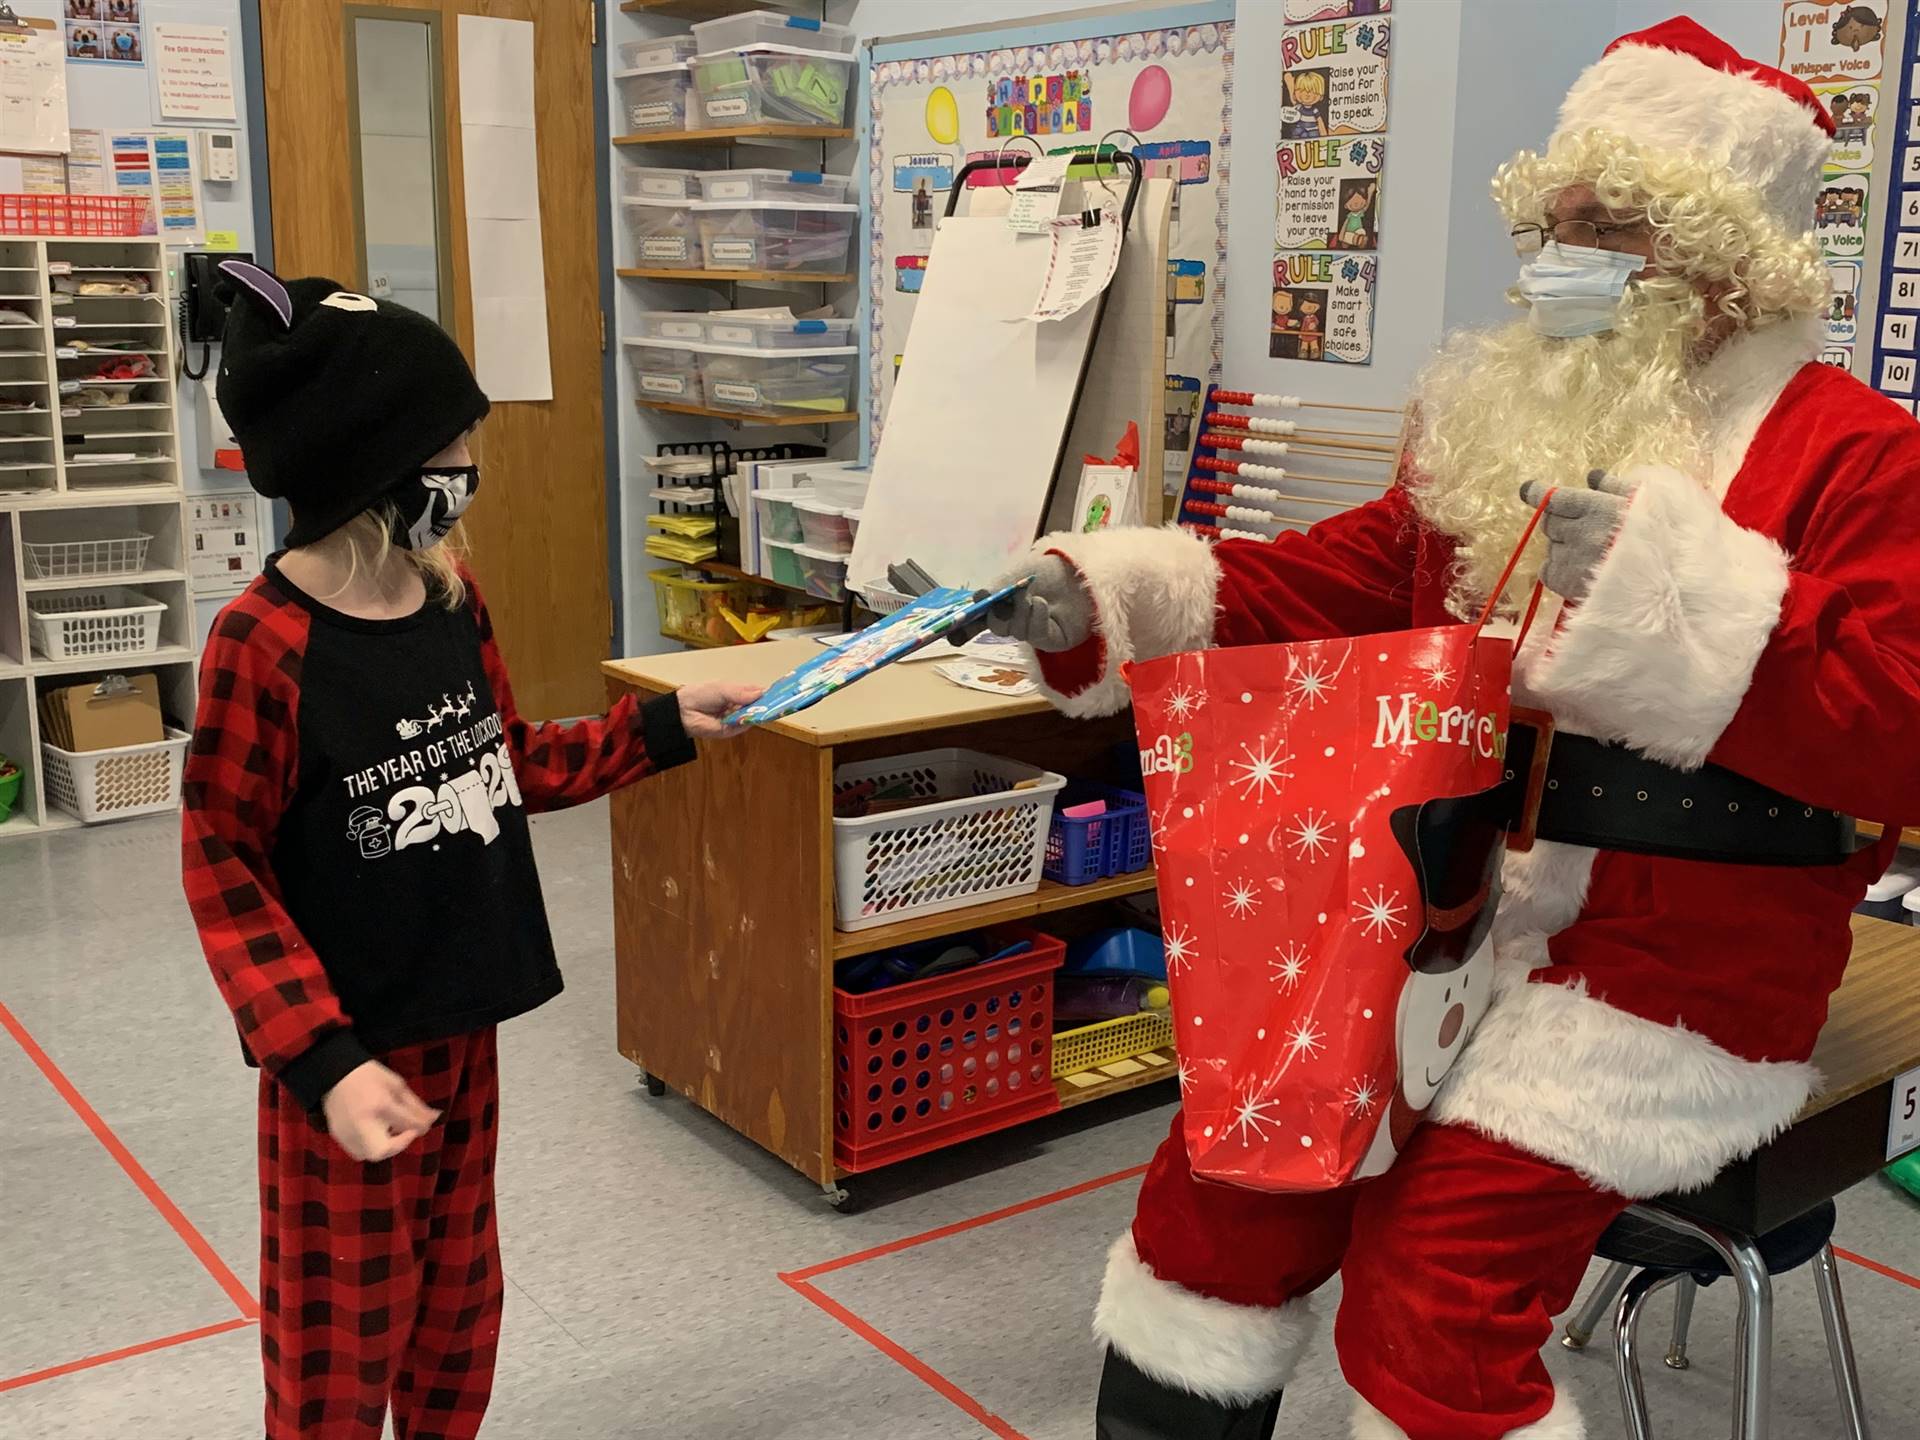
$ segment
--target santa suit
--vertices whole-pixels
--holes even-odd
[[[1318,1195],[1263,1195],[1193,1178],[1177,1123],[1145,1182],[1134,1227],[1112,1253],[1096,1329],[1133,1366],[1162,1382],[1242,1404],[1283,1387],[1310,1327],[1305,1298],[1338,1269],[1346,1278],[1335,1343],[1360,1401],[1355,1434],[1370,1440],[1566,1440],[1583,1432],[1537,1356],[1605,1227],[1628,1200],[1699,1186],[1789,1125],[1817,1083],[1808,1060],[1850,953],[1849,913],[1892,855],[1889,839],[1840,866],[1756,869],[1543,843],[1506,861],[1492,1004],[1415,1139],[1383,1180]],[[1642,467],[1639,491],[1584,600],[1535,632],[1516,660],[1516,701],[1550,710],[1561,729],[1614,742],[1685,771],[1710,761],[1814,806],[1893,824],[1920,816],[1920,769],[1910,762],[1920,694],[1920,424],[1844,372],[1817,363],[1814,325],[1794,320],[1735,334],[1699,373],[1710,424],[1707,474]],[[1077,567],[1096,608],[1096,637],[1075,651],[1042,658],[1049,693],[1069,714],[1096,715],[1124,708],[1126,662],[1206,646],[1266,644],[1445,624],[1452,542],[1423,523],[1407,488],[1274,543],[1208,543],[1178,531],[1136,531],[1048,542]]]

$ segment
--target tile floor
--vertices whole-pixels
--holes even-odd
[[[486,1434],[506,1440],[1086,1440],[1098,1360],[1085,1331],[1105,1247],[1129,1216],[1135,1179],[1085,1184],[1139,1166],[1165,1129],[1167,1096],[1151,1090],[904,1166],[871,1182],[860,1214],[832,1213],[813,1187],[679,1099],[649,1100],[612,1044],[610,911],[605,806],[535,822],[547,891],[570,988],[558,1001],[503,1031],[504,1129],[499,1177],[508,1295],[503,1357]],[[0,1433],[31,1440],[240,1440],[260,1434],[256,1333],[239,1312],[257,1284],[252,1084],[180,903],[173,823],[164,820],[0,844],[0,1166]],[[1920,1437],[1920,1287],[1849,1263],[1842,1269],[1876,1435]],[[1811,1280],[1798,1274],[1779,1286],[1777,1440],[1824,1440],[1839,1433]],[[1704,1294],[1695,1323],[1694,1370],[1649,1375],[1661,1435],[1724,1435],[1732,1318],[1724,1286]],[[1900,1273],[1920,1275],[1920,1206],[1876,1181],[1843,1198],[1840,1243]],[[1319,1345],[1289,1395],[1281,1436],[1342,1438],[1346,1403],[1328,1346]],[[807,1282],[857,1330],[778,1277],[1062,1191],[1069,1197],[818,1276]],[[1606,1348],[1551,1358],[1586,1405],[1594,1440],[1621,1434]],[[35,1046],[151,1182],[155,1205],[34,1061]],[[169,1206],[206,1250],[198,1257],[162,1211]],[[1648,1324],[1649,1348],[1664,1348],[1665,1319]]]

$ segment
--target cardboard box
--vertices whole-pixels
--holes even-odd
[[[158,742],[167,738],[158,697],[157,677],[149,672],[129,676],[111,675],[101,680],[43,692],[41,704],[44,741],[64,750],[77,753]]]

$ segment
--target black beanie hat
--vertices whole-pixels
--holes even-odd
[[[235,283],[236,293],[227,318],[216,391],[218,403],[241,449],[250,484],[265,497],[287,500],[295,518],[285,541],[295,547],[320,540],[372,506],[487,415],[490,406],[457,343],[433,320],[404,306],[372,299],[320,277],[283,282],[257,265],[229,260],[220,267]]]

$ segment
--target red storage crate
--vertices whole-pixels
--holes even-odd
[[[984,932],[997,949],[1028,939],[1034,947],[1026,953],[938,977],[857,995],[835,988],[835,1159],[850,1172],[870,1170],[963,1141],[1058,1109],[1052,1077],[1053,972],[1065,961],[1065,943],[1026,927],[1006,926]]]
[[[140,235],[148,220],[148,203],[144,198],[91,195],[0,193],[0,234],[46,236],[127,237]]]

